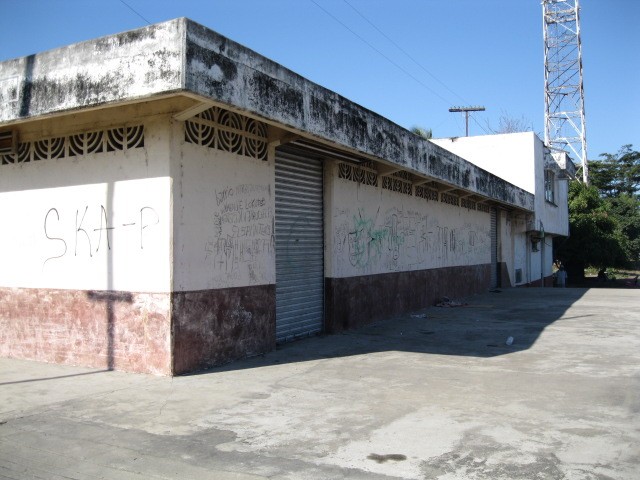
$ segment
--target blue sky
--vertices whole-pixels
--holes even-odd
[[[447,112],[452,105],[483,105],[488,110],[475,114],[470,124],[470,135],[478,135],[497,127],[501,115],[526,120],[542,137],[544,129],[544,93],[541,0],[124,0],[137,14],[119,0],[0,0],[0,61],[26,55],[85,40],[183,16],[192,19],[268,57],[311,80],[337,92],[409,129],[415,125],[433,129],[435,137],[464,136],[464,115]],[[640,149],[640,42],[637,31],[640,20],[640,0],[581,0],[581,18],[587,134],[589,158],[594,159],[603,152],[615,153],[625,143]]]

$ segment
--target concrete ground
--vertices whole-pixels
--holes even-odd
[[[199,374],[172,379],[0,359],[0,478],[89,479],[378,479],[389,478],[430,479],[640,479],[640,290],[517,289],[471,297],[466,307],[432,308],[346,334],[316,337],[289,344],[272,353]]]

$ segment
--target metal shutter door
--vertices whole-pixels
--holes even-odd
[[[276,240],[276,342],[284,342],[300,336],[321,332],[324,316],[323,199],[323,165],[321,160],[303,157],[298,154],[279,149],[276,154],[275,168]]]
[[[490,226],[491,248],[491,270],[490,287],[495,289],[498,285],[497,243],[497,212],[495,208],[492,208],[490,215]]]

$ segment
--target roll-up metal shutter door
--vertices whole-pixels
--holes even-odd
[[[498,274],[497,251],[497,210],[494,208],[492,208],[490,214],[490,226],[491,248],[491,270],[490,287],[494,288],[498,287]]]
[[[283,148],[277,150],[275,162],[276,246],[276,342],[285,342],[297,337],[313,334],[322,331],[324,315],[323,172],[323,165],[321,160],[304,156],[299,152]]]

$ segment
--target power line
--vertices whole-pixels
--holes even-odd
[[[490,135],[491,133],[480,124],[473,115],[470,115],[470,117],[485,134]]]
[[[415,64],[452,94],[466,104],[470,103],[450,88],[442,81],[432,73],[397,43],[378,27],[347,0],[342,0],[351,8],[363,19],[368,23],[386,39],[391,43]]]
[[[399,70],[437,97],[445,103],[451,103],[438,93],[398,64],[386,55],[330,12],[320,5],[314,0],[309,0],[335,21],[342,26]],[[342,0],[348,5],[360,16],[412,61],[433,78],[451,93],[463,101],[465,100],[450,88],[443,82],[430,72],[372,22],[346,0]],[[471,115],[472,120],[487,134],[487,130]]]
[[[119,0],[120,2],[128,8],[139,17],[143,20],[149,25],[152,23],[141,14],[123,0]]]
[[[357,33],[339,19],[332,14],[314,0],[309,0],[334,20],[341,25],[377,53],[398,69],[411,78],[427,90],[447,104],[450,103],[443,97],[420,80],[398,64]]]

